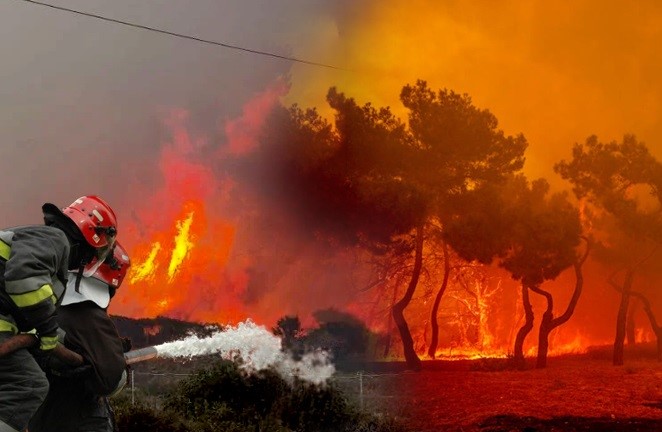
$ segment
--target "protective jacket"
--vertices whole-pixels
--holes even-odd
[[[46,399],[30,422],[28,429],[32,432],[56,431],[61,432],[95,431],[102,432],[112,431],[112,415],[105,396],[115,393],[123,384],[126,378],[125,370],[124,347],[115,327],[106,311],[90,300],[59,307],[58,316],[59,325],[66,333],[64,343],[66,347],[81,354],[85,359],[85,363],[92,366],[82,373],[72,376],[65,374],[60,375],[56,372],[49,375],[50,389]]]
[[[124,357],[125,346],[106,310],[112,295],[121,284],[130,265],[130,260],[124,248],[118,242],[114,245],[112,257],[104,259],[100,266],[93,261],[88,264],[92,276],[85,276],[86,272],[71,272],[66,292],[58,310],[58,323],[65,333],[64,345],[84,358],[86,364],[82,368],[46,367],[50,383],[50,389],[45,401],[29,423],[30,432],[112,432],[115,420],[106,397],[120,391],[126,381],[126,363]]]
[[[55,313],[57,299],[62,296],[67,279],[68,267],[69,243],[64,233],[56,228],[44,226],[27,226],[0,231],[0,331],[28,331],[35,329],[41,340],[41,348],[46,350],[54,348],[57,341],[57,324]]]
[[[24,226],[0,231],[0,340],[5,340],[17,333],[35,330],[40,340],[40,350],[48,352],[57,346],[57,334],[56,303],[63,293],[67,278],[69,243],[64,233],[57,228],[44,226]],[[28,351],[23,349],[0,358],[0,430],[23,430],[31,417],[45,397],[48,390],[48,383],[44,374]]]

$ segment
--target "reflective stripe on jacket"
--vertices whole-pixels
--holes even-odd
[[[57,228],[45,226],[25,226],[0,231],[0,321],[15,325],[18,331],[26,331],[35,328],[42,342],[42,350],[54,349],[57,338],[56,332],[58,327],[55,317],[56,300],[63,295],[68,266],[69,243],[64,233]]]
[[[17,327],[11,318],[12,317],[4,316],[0,315],[0,332],[10,332],[14,334],[18,333],[18,329]]]

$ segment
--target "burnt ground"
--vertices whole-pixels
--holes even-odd
[[[422,372],[406,372],[393,365],[391,373],[384,370],[368,372],[363,380],[366,409],[383,412],[403,420],[416,432],[450,431],[475,432],[493,432],[520,431],[524,432],[579,431],[662,431],[662,364],[649,355],[637,358],[627,356],[625,365],[616,367],[611,364],[610,353],[605,352],[585,355],[550,358],[546,369],[528,368],[522,371],[508,369],[505,360],[486,360],[455,362],[425,362]]]

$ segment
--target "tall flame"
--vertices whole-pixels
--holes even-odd
[[[148,255],[143,261],[139,261],[135,266],[130,268],[129,277],[131,284],[135,284],[141,282],[146,282],[151,283],[158,279],[164,279],[157,274],[161,263],[165,262],[166,257],[163,254],[170,254],[169,263],[167,269],[167,282],[172,283],[176,278],[178,271],[190,252],[194,245],[190,236],[194,212],[191,211],[182,219],[175,222],[176,231],[177,233],[173,240],[173,247],[169,250],[164,250],[161,255],[161,242],[157,241],[153,243]],[[166,296],[156,300],[156,305],[160,312],[166,310],[171,302]]]
[[[113,311],[129,316],[138,317],[166,315],[182,319],[217,321],[225,321],[228,316],[232,316],[233,320],[243,319],[247,315],[218,306],[216,298],[224,298],[220,291],[224,289],[222,269],[228,258],[234,235],[234,228],[226,222],[218,221],[208,223],[204,203],[200,201],[187,201],[168,227],[152,234],[148,241],[135,245],[131,252],[133,263],[127,278],[128,287],[122,287],[118,293],[118,299],[113,302]]]
[[[155,242],[152,247],[146,259],[142,263],[132,266],[129,273],[129,279],[132,284],[138,281],[153,278],[157,269],[158,265],[155,261],[157,255],[161,247],[160,242]]]
[[[174,240],[175,244],[168,268],[168,281],[172,282],[180,266],[189,253],[193,246],[193,242],[189,239],[191,226],[192,225],[194,212],[190,212],[185,220],[176,223],[178,233]]]

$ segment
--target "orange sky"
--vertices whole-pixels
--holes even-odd
[[[624,133],[633,133],[650,146],[658,157],[662,156],[662,127],[658,121],[662,106],[662,80],[660,73],[662,62],[662,3],[653,1],[628,2],[600,1],[553,2],[547,1],[452,1],[436,2],[414,0],[372,2],[371,6],[347,10],[347,19],[337,25],[331,22],[319,26],[318,37],[311,40],[304,57],[324,58],[326,62],[346,67],[348,72],[294,65],[289,102],[326,109],[324,98],[327,88],[333,85],[362,103],[369,101],[378,106],[387,105],[405,114],[398,98],[401,87],[419,78],[427,80],[433,89],[446,88],[470,95],[477,106],[493,111],[507,134],[523,133],[529,141],[526,169],[532,177],[545,176],[554,183],[561,182],[551,169],[554,162],[569,157],[571,145],[595,133],[604,141],[620,140]]]

